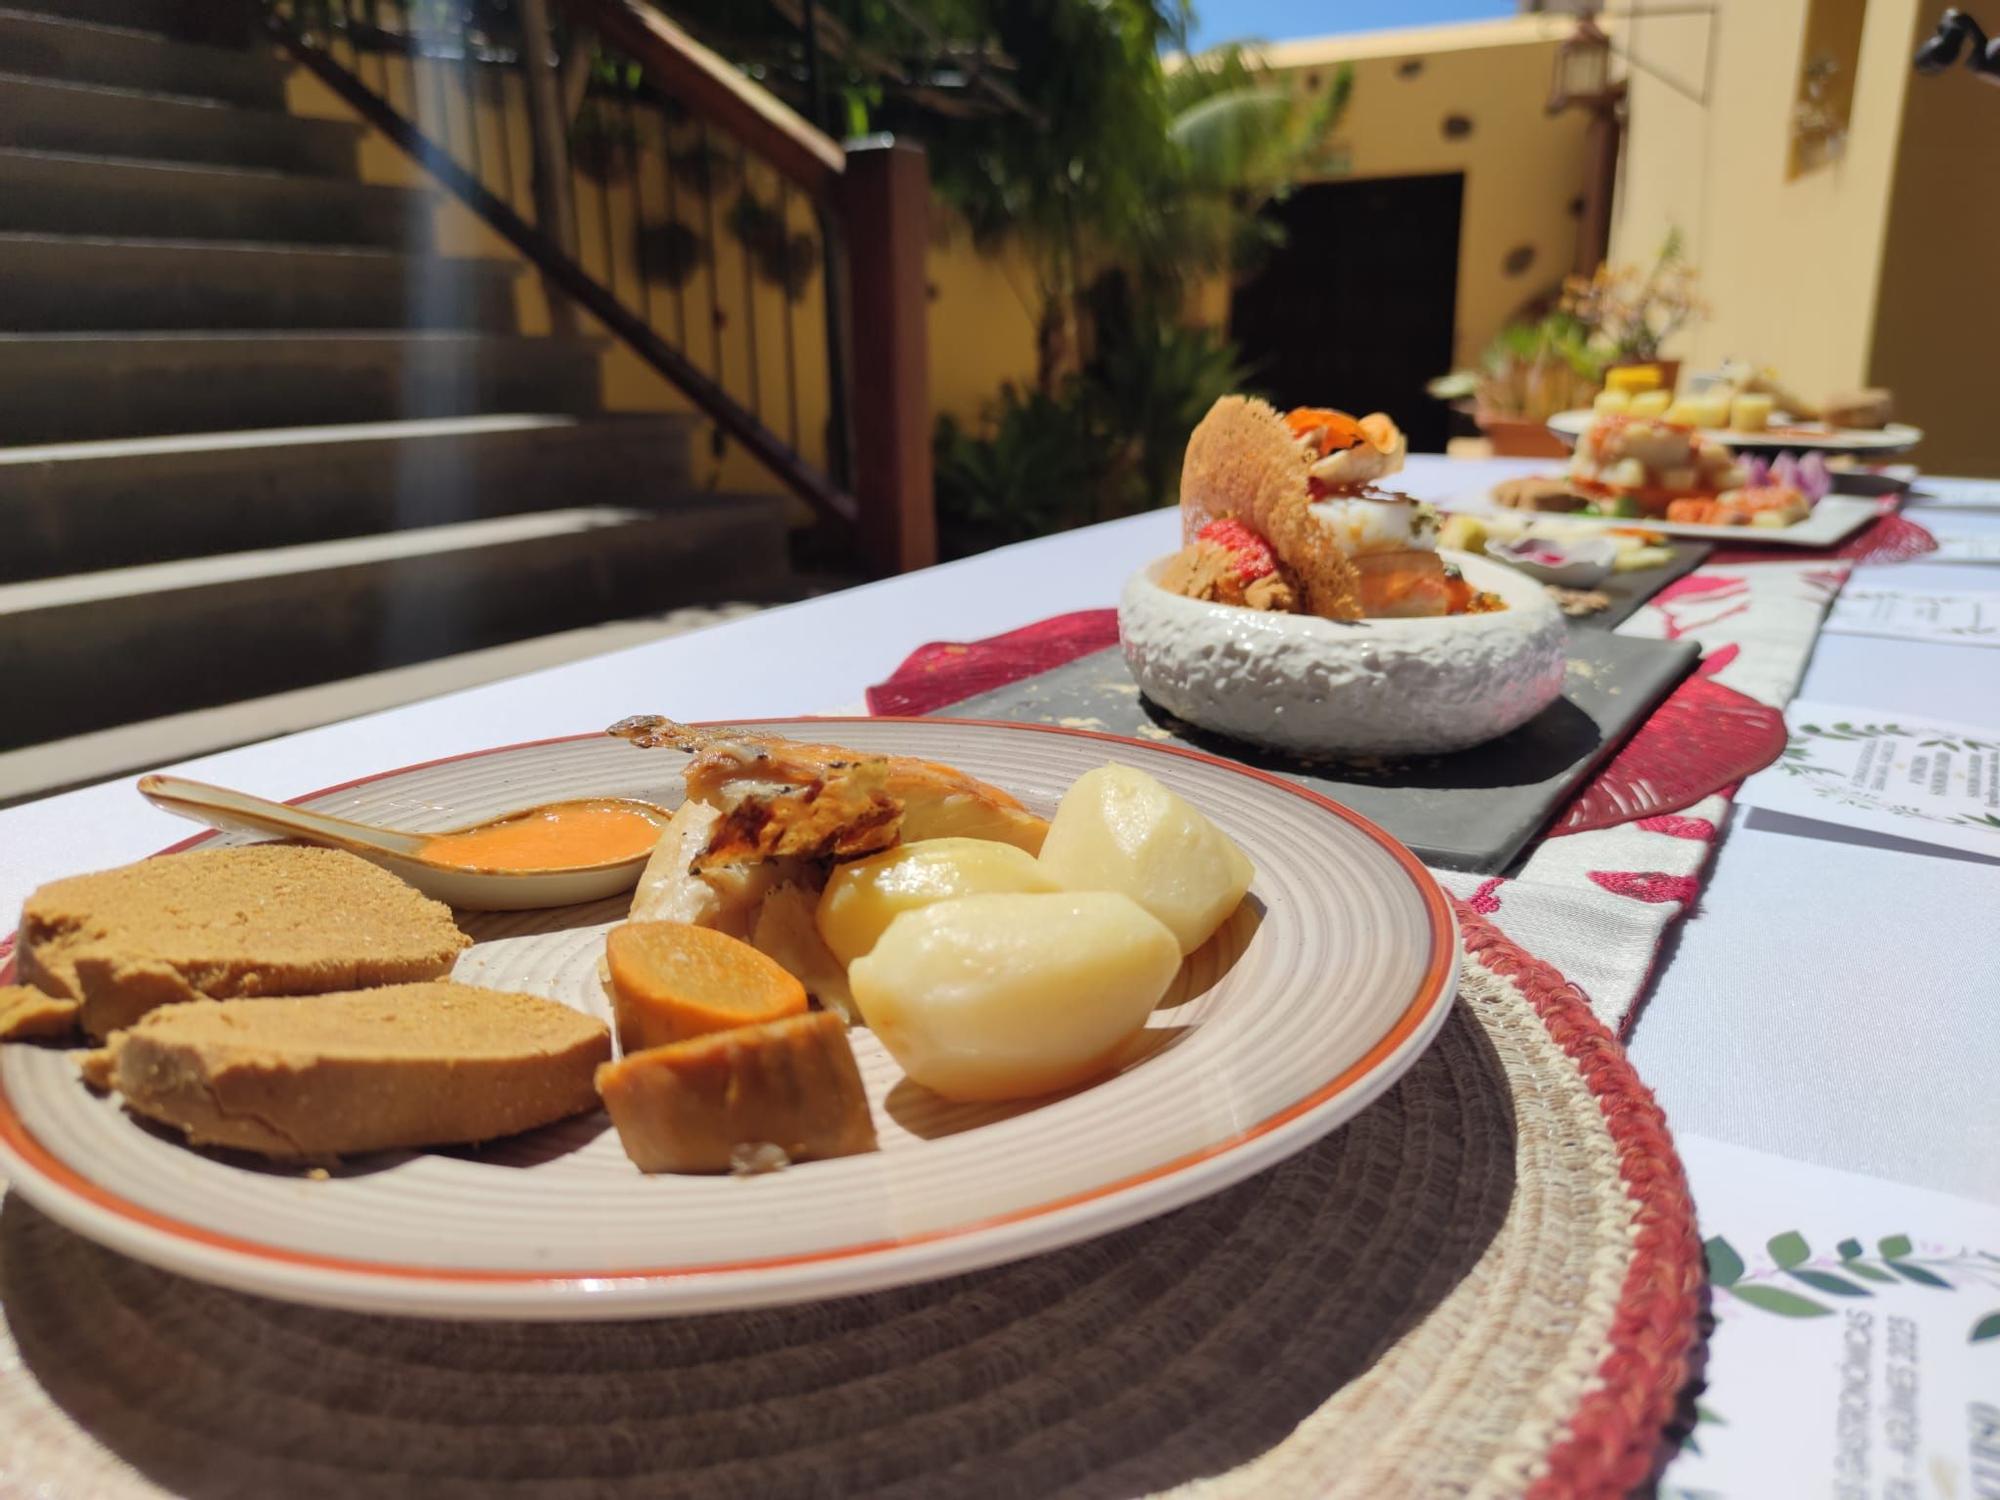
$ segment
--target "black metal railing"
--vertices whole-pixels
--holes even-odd
[[[733,439],[823,516],[858,523],[840,333],[847,289],[835,284],[843,160],[838,146],[793,118],[772,123],[752,109],[716,110],[712,87],[735,89],[691,43],[686,58],[670,49],[683,38],[663,18],[622,0],[262,0],[269,29],[292,54],[535,264],[548,288],[552,331],[571,329],[580,306],[681,392]],[[649,52],[643,62],[619,44],[622,36]]]

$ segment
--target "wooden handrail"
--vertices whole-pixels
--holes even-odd
[[[833,204],[846,163],[840,145],[768,91],[761,88],[658,11],[630,0],[559,0],[567,11],[622,51],[697,114],[707,117],[773,166],[783,176],[820,205]]]

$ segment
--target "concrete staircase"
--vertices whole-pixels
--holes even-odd
[[[145,720],[175,723],[174,755],[257,737],[253,698],[284,699],[286,729],[300,727],[301,695],[345,678],[385,684],[421,662],[422,693],[450,686],[449,659],[468,661],[466,681],[490,677],[506,643],[534,637],[601,642],[598,624],[722,601],[793,595],[780,501],[702,493],[689,483],[690,419],[602,413],[595,339],[523,336],[515,321],[514,262],[441,257],[430,243],[427,195],[355,180],[361,126],[283,114],[285,64],[223,0],[0,0],[0,646],[14,711],[0,721],[0,800],[139,766],[146,737],[118,729]],[[218,728],[204,744],[199,711],[211,708]]]

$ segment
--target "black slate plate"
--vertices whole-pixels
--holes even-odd
[[[1612,598],[1611,606],[1595,615],[1571,619],[1571,625],[1596,630],[1610,630],[1630,616],[1648,599],[1699,565],[1714,549],[1712,543],[1670,540],[1662,544],[1672,550],[1673,558],[1659,567],[1613,574],[1597,588]]]
[[[1187,726],[1142,697],[1116,647],[946,707],[937,712],[956,717],[1051,723],[1188,746],[1289,777],[1379,823],[1434,867],[1493,874],[1505,869],[1590,773],[1617,748],[1691,668],[1700,651],[1693,643],[1642,640],[1591,629],[1571,632],[1571,656],[1563,697],[1529,724],[1484,746],[1446,756],[1347,763],[1305,760],[1261,749]]]

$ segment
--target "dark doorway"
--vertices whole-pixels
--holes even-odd
[[[1253,373],[1253,384],[1282,408],[1325,404],[1353,412],[1387,411],[1407,433],[1412,451],[1442,452],[1447,429],[1448,410],[1424,390],[1425,383],[1452,368],[1463,173],[1317,184],[1302,187],[1268,210],[1285,228],[1286,241],[1232,297],[1230,329]]]

